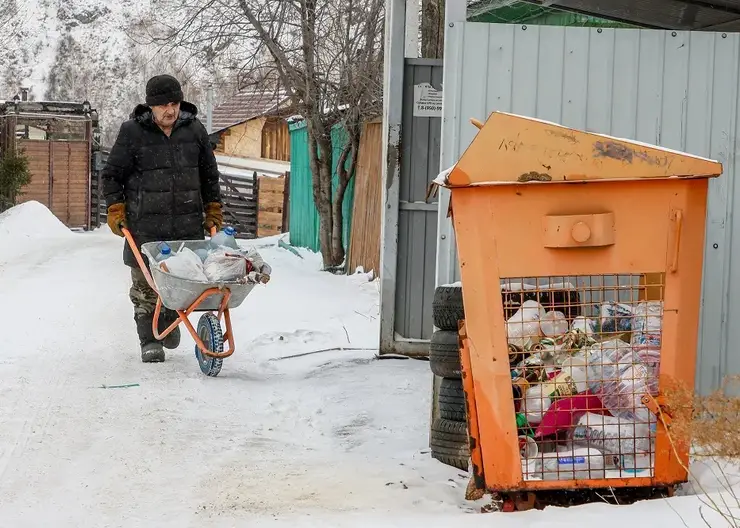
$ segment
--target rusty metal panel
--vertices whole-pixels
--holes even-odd
[[[740,189],[734,186],[737,171],[736,156],[738,149],[740,34],[729,33],[457,23],[451,32],[445,59],[450,80],[445,87],[442,168],[450,166],[468,146],[477,131],[469,122],[470,117],[484,121],[493,110],[516,113],[594,132],[636,140],[719,160],[724,165],[724,175],[710,182],[706,235],[703,294],[697,373],[697,388],[702,394],[717,388],[726,375],[740,374],[740,360],[732,345],[740,340],[740,273],[731,270],[731,263],[740,251],[740,240],[735,241],[735,228],[740,219],[732,214],[734,200]],[[460,276],[451,224],[446,217],[447,201],[442,192],[439,223],[438,283],[455,282]]]

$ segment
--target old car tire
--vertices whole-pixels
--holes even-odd
[[[440,383],[439,396],[439,409],[441,418],[448,420],[462,422],[466,422],[467,419],[465,401],[465,396],[462,383],[462,380],[456,379],[443,378]]]
[[[429,358],[431,371],[436,375],[445,378],[461,379],[461,365],[457,331],[448,331],[438,330],[433,333],[430,344],[430,353]]]
[[[441,286],[436,288],[433,300],[433,325],[441,330],[457,331],[459,321],[464,319],[464,312],[462,294],[462,288],[458,286]]]
[[[468,441],[467,426],[465,422],[459,422],[442,419],[438,419],[433,421],[431,432],[431,453],[433,458],[447,465],[466,471],[468,470],[469,461],[470,455]]]

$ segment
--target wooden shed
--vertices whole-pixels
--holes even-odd
[[[48,207],[57,218],[70,228],[90,229],[90,190],[91,156],[94,140],[93,136],[98,130],[98,113],[91,108],[89,103],[69,103],[21,101],[17,99],[0,104],[0,154],[10,150],[23,151],[28,159],[32,182],[23,188],[17,203],[35,200]]]
[[[240,92],[213,109],[212,129],[211,139],[216,145],[215,152],[230,157],[290,161],[290,136],[286,119],[292,112],[288,98],[284,92],[253,89]]]

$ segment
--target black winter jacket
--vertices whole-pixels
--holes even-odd
[[[103,189],[107,205],[125,202],[127,225],[138,245],[156,240],[204,239],[204,203],[220,202],[219,171],[207,133],[201,122],[196,119],[197,107],[182,101],[179,117],[169,137],[156,125],[150,108],[141,104],[136,107],[129,120],[123,123],[102,173]],[[129,266],[138,266],[130,248],[125,243],[124,262]]]

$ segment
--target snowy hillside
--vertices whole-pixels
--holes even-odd
[[[161,58],[153,60],[151,51],[147,51],[139,37],[134,37],[130,27],[142,20],[157,23],[149,13],[151,0],[121,0],[101,2],[97,0],[16,0],[18,11],[12,30],[5,46],[0,47],[0,99],[9,99],[23,87],[29,87],[32,100],[90,100],[101,116],[105,143],[114,137],[122,120],[126,118],[136,104],[143,101],[145,83],[150,76],[172,68],[172,63]],[[191,86],[186,86],[186,95],[199,104],[201,90],[196,90],[197,79],[191,79]]]

